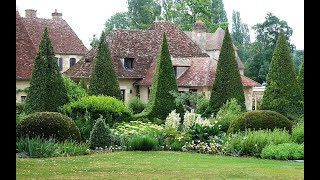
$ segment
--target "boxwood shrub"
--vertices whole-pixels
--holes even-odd
[[[232,132],[243,131],[246,129],[253,129],[257,130],[262,129],[268,129],[272,130],[276,128],[289,130],[291,133],[292,127],[292,123],[289,119],[277,112],[268,110],[258,110],[256,111],[249,111],[241,115],[240,118],[232,122],[229,128],[228,132]]]
[[[16,126],[16,137],[27,137],[32,138],[39,137],[47,139],[53,138],[59,141],[63,141],[68,139],[78,141],[81,139],[80,132],[78,128],[72,119],[62,114],[55,112],[37,112],[28,115],[18,124]]]

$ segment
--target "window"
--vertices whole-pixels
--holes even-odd
[[[121,91],[121,98],[124,103],[125,100],[125,90],[123,88]]]
[[[174,72],[175,77],[177,77],[177,66],[173,66]]]
[[[60,56],[60,58],[58,58],[58,61],[59,71],[62,71],[63,67],[63,60]]]
[[[148,87],[148,99],[149,99],[151,87]]]
[[[70,58],[69,62],[70,60],[70,67],[74,66],[76,63],[76,59],[74,58]]]
[[[26,98],[26,96],[21,96],[21,101],[22,103],[25,102]]]
[[[127,69],[133,69],[133,62],[134,58],[125,58],[124,61],[124,67]]]

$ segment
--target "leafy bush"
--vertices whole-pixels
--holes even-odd
[[[59,141],[63,141],[67,139],[78,141],[81,139],[80,132],[78,128],[72,119],[62,114],[55,112],[37,112],[29,115],[24,118],[20,123],[16,125],[16,137],[28,137],[32,138],[37,136],[48,139],[50,138],[54,138]]]
[[[292,130],[292,138],[294,142],[299,143],[299,144],[304,142],[304,122],[299,122],[301,123],[297,123]]]
[[[191,137],[189,132],[187,131],[178,131],[175,129],[169,128],[171,129],[165,129],[163,133],[164,138],[163,149],[164,150],[172,150],[176,151],[183,150],[181,149],[183,145],[191,140]],[[161,146],[161,143],[160,144]]]
[[[70,156],[83,155],[89,154],[90,151],[88,151],[89,145],[86,143],[77,143],[74,141],[66,140],[60,143],[53,139],[52,138],[46,139],[40,138],[39,136],[31,139],[29,137],[23,138],[18,138],[16,142],[16,149],[20,152],[26,152],[29,157],[37,157],[41,158],[46,157],[66,156]]]
[[[107,96],[86,96],[77,101],[65,105],[59,110],[68,116],[73,118],[80,130],[83,139],[88,140],[90,135],[90,131],[91,131],[96,119],[98,119],[101,115],[104,117],[111,117],[106,119],[106,123],[111,127],[117,122],[130,121],[132,118],[132,114],[130,110],[123,104],[123,102],[115,98]]]
[[[16,114],[16,124],[20,123],[21,121],[26,115],[25,113],[19,113],[21,114]]]
[[[256,111],[249,111],[241,115],[241,117],[237,120],[232,122],[228,131],[231,132],[236,132],[239,130],[244,131],[244,130],[249,128],[258,130],[261,129],[270,129],[272,130],[276,128],[284,128],[287,130],[291,131],[292,129],[292,123],[289,119],[282,115],[274,111],[264,110],[258,110]]]
[[[287,160],[291,160],[304,159],[304,144],[286,143],[282,144],[274,145],[268,145],[262,149],[261,156],[262,158],[267,159]]]
[[[259,157],[262,150],[266,145],[273,144],[278,145],[276,144],[288,143],[292,142],[290,134],[286,130],[274,129],[273,131],[269,130],[267,130],[251,131],[250,128],[247,132],[243,133],[232,134],[232,135],[229,140],[225,143],[226,149],[227,154],[232,155],[241,156],[245,155],[250,156],[254,156]]]
[[[23,103],[16,103],[16,113],[19,114],[24,112],[25,104]]]
[[[224,132],[227,132],[229,128],[231,122],[235,121],[235,120],[239,119],[241,113],[241,106],[239,105],[238,104],[236,99],[234,98],[230,99],[232,100],[226,100],[228,101],[224,104],[223,105],[218,112],[215,118],[212,119],[215,121],[217,121],[217,124],[220,125],[220,130]]]
[[[135,150],[146,151],[155,150],[159,144],[157,139],[149,136],[144,135],[142,136],[136,136],[132,137],[132,138],[129,142],[129,150]]]
[[[146,104],[137,97],[136,96],[132,98],[128,101],[128,108],[134,113],[132,114],[137,114],[141,112],[145,109],[146,105]]]
[[[67,76],[62,76],[64,83],[65,86],[67,90],[67,95],[69,99],[70,102],[77,101],[77,100],[83,98],[81,97],[87,96],[86,90],[82,88],[82,87],[78,85],[72,80]]]
[[[112,142],[112,137],[111,132],[108,125],[106,125],[105,120],[101,115],[100,118],[97,119],[95,125],[94,125],[90,134],[89,142],[90,146],[91,149],[95,149],[96,147],[100,147],[111,146]]]
[[[204,142],[206,142],[212,137],[219,134],[219,129],[217,125],[211,124],[203,124],[195,123],[194,125],[190,127],[190,131],[192,140]]]
[[[207,108],[209,104],[209,98],[208,98],[205,96],[203,97],[199,99],[198,99],[195,112],[198,114],[203,114]]]

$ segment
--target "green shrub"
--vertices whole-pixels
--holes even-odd
[[[195,111],[197,114],[203,114],[207,108],[209,104],[209,98],[208,98],[205,96],[201,97],[203,98],[198,99]]]
[[[219,134],[219,129],[217,125],[201,125],[196,123],[190,127],[190,131],[192,140],[204,142],[206,142],[212,137]]]
[[[24,112],[25,104],[23,103],[16,103],[16,113],[19,114]]]
[[[146,105],[146,104],[137,97],[136,96],[132,98],[128,101],[128,108],[134,113],[132,114],[137,114],[141,112],[145,109]]]
[[[72,119],[62,114],[55,112],[37,112],[29,115],[24,118],[20,123],[16,125],[16,137],[29,137],[31,138],[39,136],[42,138],[50,139],[48,138],[54,138],[59,141],[63,141],[67,139],[78,141],[81,139],[80,132],[78,128]]]
[[[286,130],[274,129],[273,131],[269,130],[267,130],[251,131],[250,129],[245,132],[234,134],[233,134],[226,144],[225,143],[226,147],[227,154],[232,155],[238,155],[243,156],[245,155],[250,156],[254,156],[259,157],[262,150],[266,145],[273,144],[277,144],[288,143],[292,142],[290,134]]]
[[[294,142],[299,143],[299,144],[304,142],[304,123],[302,122],[298,123],[297,123],[292,130],[292,138]]]
[[[230,99],[232,100],[227,100],[227,101],[220,109],[217,114],[215,118],[212,119],[215,121],[217,121],[217,125],[220,125],[220,131],[227,132],[229,128],[231,122],[235,121],[235,120],[239,119],[241,113],[241,106],[239,105],[238,104],[236,99],[234,98]]]
[[[236,132],[239,130],[243,131],[248,128],[257,130],[262,129],[270,129],[272,130],[276,128],[284,128],[287,130],[291,131],[292,129],[292,122],[287,118],[279,113],[275,112],[276,111],[262,110],[258,110],[256,111],[249,111],[241,115],[241,117],[237,120],[232,122],[228,131],[229,132]]]
[[[19,113],[21,114],[16,114],[16,124],[20,123],[21,121],[26,115],[25,113]]]
[[[100,147],[104,148],[106,146],[111,146],[112,142],[112,137],[111,132],[108,125],[106,125],[105,120],[102,116],[101,117],[97,119],[95,125],[94,125],[90,134],[89,142],[90,146],[91,149],[95,149],[96,147]]]
[[[85,155],[89,153],[88,149],[89,145],[86,143],[77,143],[74,141],[66,140],[63,142],[59,143],[55,140],[51,138],[47,139],[42,139],[39,136],[31,139],[29,137],[23,138],[18,138],[16,142],[16,149],[20,152],[25,152],[30,157],[34,157],[41,158],[46,157],[67,156]]]
[[[117,122],[130,121],[132,118],[132,114],[130,110],[124,105],[122,101],[112,97],[99,95],[100,96],[87,96],[83,97],[79,100],[65,105],[61,108],[61,112],[72,118],[76,121],[84,118],[86,113],[90,114],[92,120],[94,120],[98,119],[101,115],[104,117],[112,117],[107,119],[106,118],[106,123],[110,125],[111,128],[115,122]],[[91,121],[90,123],[91,129],[93,126],[95,121]]]
[[[286,143],[282,144],[274,145],[268,145],[265,147],[263,149],[261,153],[261,158],[268,159],[287,160],[291,160],[304,159],[304,144]]]
[[[155,150],[158,146],[159,144],[157,139],[156,138],[144,135],[142,136],[136,136],[132,137],[132,138],[129,142],[129,150],[148,151]]]
[[[82,88],[82,87],[78,85],[72,80],[67,76],[62,76],[64,83],[65,86],[67,90],[67,94],[70,102],[77,101],[77,100],[83,98],[81,97],[87,96],[86,90]]]

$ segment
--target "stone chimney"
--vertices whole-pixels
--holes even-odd
[[[26,9],[25,12],[25,17],[28,18],[37,18],[37,10],[31,9]]]
[[[200,20],[202,19],[197,19],[193,26],[192,27],[192,31],[196,32],[197,33],[201,33],[206,32],[206,25]]]
[[[58,13],[56,8],[54,13],[52,13],[52,19],[59,20],[57,19],[62,19],[62,13]]]

